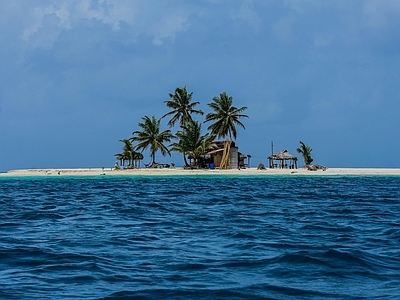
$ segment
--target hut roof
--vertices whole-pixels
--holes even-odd
[[[142,153],[138,152],[134,152],[133,155],[133,159],[136,160],[142,160],[144,157]],[[127,156],[122,153],[120,153],[113,155],[119,160],[127,158],[125,157]]]
[[[242,159],[244,159],[248,157],[249,156],[239,152],[239,157]]]
[[[274,154],[270,155],[268,158],[268,159],[277,160],[297,160],[297,157],[291,154],[286,150],[281,150]]]

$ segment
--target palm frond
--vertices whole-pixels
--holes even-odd
[[[163,118],[167,116],[174,116],[169,120],[168,125],[169,127],[173,127],[178,120],[181,126],[187,123],[192,121],[192,114],[198,114],[203,115],[203,112],[200,110],[194,109],[195,106],[199,104],[199,102],[191,102],[192,97],[194,92],[188,93],[185,86],[181,88],[176,88],[174,93],[169,93],[170,100],[163,101],[167,107],[171,109],[171,111],[166,113],[161,117]]]
[[[155,116],[150,117],[146,116],[142,118],[143,122],[139,123],[138,126],[143,130],[134,131],[131,140],[139,143],[135,146],[135,150],[141,150],[143,151],[149,148],[152,158],[153,164],[155,159],[155,154],[157,151],[161,151],[162,155],[170,154],[168,149],[164,143],[169,143],[173,137],[173,136],[170,130],[165,130],[160,133],[160,119],[156,119]]]
[[[209,122],[214,121],[208,128],[214,134],[218,137],[224,138],[228,136],[232,138],[236,139],[237,135],[237,131],[236,126],[237,125],[245,129],[244,124],[238,118],[248,118],[248,116],[241,113],[247,109],[247,107],[243,107],[239,108],[233,106],[233,98],[224,92],[218,96],[213,98],[213,101],[207,105],[214,111],[207,114],[206,117],[205,122]]]

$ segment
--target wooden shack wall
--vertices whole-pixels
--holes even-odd
[[[229,164],[229,168],[238,168],[238,162],[239,156],[238,151],[238,147],[232,147],[231,146],[230,151],[229,160],[230,158]]]
[[[222,153],[215,153],[217,154],[213,155],[213,159],[214,165],[217,169],[220,166],[222,158]]]

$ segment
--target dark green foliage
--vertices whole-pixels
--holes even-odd
[[[135,151],[134,148],[134,147],[129,139],[123,139],[121,140],[120,141],[125,144],[124,145],[121,153],[117,155],[119,159],[127,161],[129,165],[133,166],[135,162],[143,159],[143,155],[140,153]]]
[[[178,120],[181,126],[192,120],[192,114],[198,114],[203,115],[203,111],[194,109],[195,106],[199,104],[199,102],[191,102],[193,92],[188,94],[187,90],[185,85],[183,88],[176,88],[174,94],[171,93],[169,94],[170,100],[163,101],[166,103],[167,107],[172,110],[161,117],[163,118],[167,116],[172,115],[172,119],[168,122],[168,126],[172,127]]]
[[[150,151],[152,159],[152,163],[155,163],[155,152],[160,151],[163,156],[170,155],[170,151],[164,143],[168,142],[169,143],[173,137],[173,136],[170,130],[165,130],[160,133],[160,120],[155,118],[155,116],[150,117],[146,116],[142,118],[143,122],[138,124],[142,130],[133,132],[133,137],[130,139],[133,141],[138,142],[136,149],[139,150],[141,149],[142,151],[150,147]]]
[[[212,144],[215,137],[213,134],[209,134],[201,135],[201,124],[197,121],[191,120],[181,127],[181,130],[177,132],[176,137],[178,140],[178,142],[171,144],[171,151],[181,152],[185,155],[191,155],[196,162],[199,156],[205,154]],[[187,164],[187,162],[184,163]]]
[[[308,165],[312,163],[313,161],[313,159],[311,155],[312,150],[309,146],[305,145],[301,140],[300,142],[300,147],[296,149],[298,153],[302,154],[304,161],[305,164]]]
[[[236,125],[238,125],[244,129],[246,128],[240,120],[239,122],[239,118],[248,118],[248,115],[242,114],[248,107],[244,107],[238,108],[233,105],[233,98],[227,95],[226,92],[222,92],[219,97],[214,97],[212,102],[209,105],[213,111],[213,112],[207,114],[205,122],[209,122],[214,121],[207,129],[212,131],[210,132],[220,138],[223,138],[229,136],[230,139],[236,139],[237,135]]]

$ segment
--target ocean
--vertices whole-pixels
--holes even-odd
[[[127,177],[61,177],[48,177],[0,178],[0,299],[400,299],[400,177],[370,176],[213,176]]]

